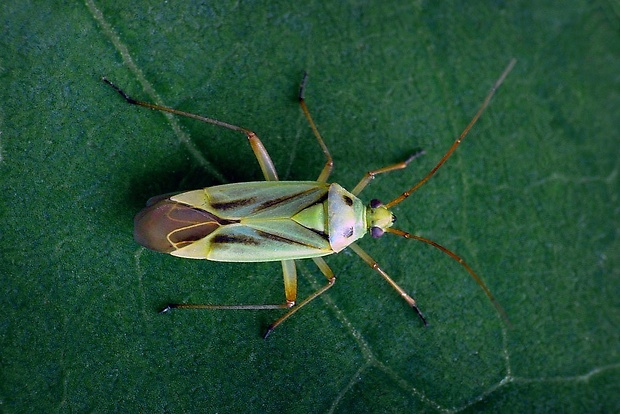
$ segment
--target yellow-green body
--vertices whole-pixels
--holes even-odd
[[[367,209],[359,199],[339,185],[313,181],[261,181],[222,185],[186,192],[166,198],[146,207],[136,218],[136,236],[141,244],[154,250],[166,252],[179,257],[231,262],[259,262],[320,257],[341,251],[368,232]]]

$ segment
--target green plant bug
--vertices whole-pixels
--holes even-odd
[[[305,73],[299,91],[300,106],[326,158],[324,166],[316,181],[279,181],[275,167],[267,151],[256,134],[250,130],[213,119],[134,99],[106,78],[101,79],[116,90],[128,103],[191,118],[245,134],[263,173],[265,181],[225,184],[177,194],[152,197],[135,218],[134,238],[141,245],[152,250],[186,258],[228,262],[258,262],[281,261],[283,271],[285,302],[281,304],[214,305],[210,304],[169,304],[161,312],[175,308],[196,309],[289,309],[286,313],[269,326],[264,335],[264,339],[278,326],[300,309],[332,287],[337,278],[323,257],[349,248],[389,283],[417,314],[426,327],[427,322],[414,299],[408,294],[355,242],[369,232],[375,239],[387,232],[406,238],[421,241],[442,251],[462,265],[481,288],[503,318],[508,321],[506,314],[484,282],[462,258],[436,242],[392,227],[395,217],[389,209],[403,201],[430,179],[456,149],[485,110],[494,94],[517,61],[512,59],[495,83],[471,121],[437,164],[415,185],[388,203],[372,200],[367,206],[357,197],[375,176],[404,168],[424,151],[417,151],[404,161],[367,172],[351,192],[337,184],[327,182],[334,165],[332,157],[311,116],[304,98],[307,77]],[[312,259],[328,281],[325,285],[297,304],[297,276],[295,262],[299,259]]]

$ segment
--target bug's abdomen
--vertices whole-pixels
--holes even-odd
[[[223,225],[235,223],[234,221],[222,219],[206,211],[179,203],[166,198],[149,205],[137,214],[134,220],[134,238],[137,243],[152,250],[165,253],[171,253],[208,236],[218,229]]]

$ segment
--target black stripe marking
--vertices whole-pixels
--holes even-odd
[[[224,211],[231,209],[242,207],[256,202],[256,198],[254,197],[247,198],[225,202],[221,202],[211,203],[211,206],[216,209]]]
[[[343,199],[345,203],[347,206],[351,206],[353,205],[353,201],[349,196],[345,195],[343,195]]]
[[[263,210],[271,208],[290,201],[301,196],[315,192],[318,188],[314,187],[301,192],[286,196],[269,200],[257,206],[252,212],[255,213],[259,212]],[[302,205],[299,211],[300,211],[308,206],[303,206]],[[326,192],[321,201],[328,196]],[[316,201],[312,201],[312,205],[316,203]]]
[[[260,240],[255,238],[244,235],[232,235],[223,234],[219,235],[213,236],[212,243],[217,243],[224,244],[229,243],[249,245],[261,245]]]
[[[260,236],[273,241],[281,242],[289,244],[293,244],[311,248],[317,248],[317,246],[305,243],[300,242],[296,240],[291,239],[263,231],[259,230],[255,230]]]
[[[302,226],[306,229],[312,232],[321,237],[326,241],[329,242],[329,236],[325,232],[316,230],[317,229],[308,228],[304,226]]]

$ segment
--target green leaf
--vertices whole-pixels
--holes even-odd
[[[0,113],[0,219],[0,279],[2,288],[0,406],[2,412],[412,412],[417,411],[620,412],[620,268],[619,177],[620,71],[619,10],[613,3],[576,1],[568,7],[552,1],[510,2],[160,2],[119,2],[87,0],[83,3],[7,2],[0,6],[0,78],[2,82]],[[519,61],[484,115],[440,172],[396,210],[399,228],[435,240],[461,255],[485,281],[509,315],[511,327],[504,324],[481,290],[460,265],[430,246],[390,236],[359,243],[398,283],[416,298],[431,325],[426,329],[390,286],[349,251],[326,259],[339,278],[334,287],[262,340],[260,334],[282,311],[178,311],[158,316],[157,309],[168,302],[217,303],[280,303],[283,299],[281,269],[277,263],[233,264],[183,260],[142,249],[133,242],[132,218],[150,196],[227,182],[261,180],[260,171],[242,134],[128,105],[99,78],[106,76],[134,96],[256,130],[271,154],[282,179],[316,179],[325,161],[295,100],[303,70],[309,71],[306,101],[335,159],[333,181],[351,189],[367,171],[401,161],[421,146],[427,154],[404,170],[376,178],[361,196],[388,201],[415,183],[438,161],[475,112],[492,84],[513,56]],[[303,299],[326,282],[310,260],[299,262],[299,297]]]

